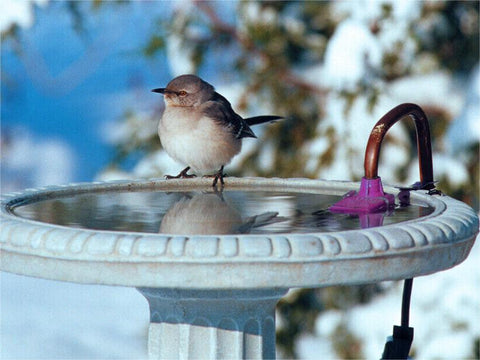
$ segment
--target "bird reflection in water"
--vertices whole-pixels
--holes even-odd
[[[278,212],[266,212],[246,218],[242,218],[240,212],[228,203],[221,192],[213,191],[215,192],[197,192],[185,193],[182,198],[174,203],[165,214],[161,222],[159,232],[163,233],[185,235],[207,235],[242,234],[250,233],[253,229],[279,222],[285,220],[278,216]]]

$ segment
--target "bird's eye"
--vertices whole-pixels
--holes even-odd
[[[183,90],[182,90],[178,92],[178,95],[183,97],[184,96],[188,95],[187,94],[187,92]]]

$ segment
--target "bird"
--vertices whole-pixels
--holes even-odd
[[[164,215],[161,221],[159,233],[182,235],[211,235],[234,234],[246,234],[255,231],[262,227],[285,221],[286,218],[278,216],[279,212],[269,211],[246,218],[242,218],[241,213],[224,197],[223,193],[215,192],[192,192],[188,193],[176,193],[182,197],[174,202]]]
[[[212,186],[216,187],[218,181],[224,186],[224,168],[241,150],[243,138],[257,138],[250,126],[283,119],[281,116],[267,115],[243,118],[234,111],[231,104],[225,97],[218,93],[212,85],[193,74],[187,74],[176,77],[170,81],[165,88],[155,88],[152,92],[164,94],[165,109],[159,121],[158,132],[161,144],[166,153],[178,162],[183,163],[186,167],[177,176],[166,175],[166,179],[179,178],[191,178],[197,175],[187,173],[191,170],[214,178]]]

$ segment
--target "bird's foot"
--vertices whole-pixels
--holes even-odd
[[[217,184],[219,180],[222,187],[224,186],[224,177],[225,177],[228,175],[223,173],[223,171],[224,167],[222,166],[218,172],[212,175],[206,175],[202,177],[214,178],[212,185],[212,187],[216,187]]]
[[[171,179],[188,178],[193,178],[197,176],[194,174],[188,174],[188,172],[190,169],[190,167],[188,167],[183,170],[177,175],[175,176],[169,175],[165,175],[166,180]]]

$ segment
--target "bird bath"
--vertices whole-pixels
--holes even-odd
[[[348,182],[297,179],[227,178],[224,189],[211,188],[211,180],[205,178],[81,184],[32,190],[3,197],[1,209],[1,270],[36,277],[72,282],[136,287],[148,300],[150,308],[148,350],[150,358],[186,359],[197,358],[275,358],[275,304],[291,288],[373,283],[381,281],[405,279],[401,326],[395,326],[392,339],[386,346],[382,358],[407,358],[414,331],[408,325],[408,309],[413,278],[454,267],[467,257],[478,233],[479,219],[470,207],[439,192],[434,185],[428,120],[420,107],[413,104],[401,104],[382,117],[371,132],[365,157],[365,176],[360,184]],[[406,115],[412,117],[416,127],[421,181],[409,189],[383,188],[377,170],[381,143],[388,129]]]
[[[447,196],[429,194],[423,190],[411,192],[411,206],[396,208],[385,213],[355,216],[328,212],[328,207],[348,191],[358,188],[358,183],[299,179],[227,178],[224,192],[212,191],[210,179],[198,179],[128,181],[84,184],[36,189],[5,196],[2,203],[1,270],[31,276],[72,282],[136,287],[150,303],[149,354],[151,358],[275,358],[275,303],[291,288],[372,283],[387,280],[398,280],[429,274],[455,266],[467,257],[478,231],[478,219],[472,208]],[[398,197],[399,189],[386,186],[386,191]],[[383,226],[362,228],[368,222]]]

